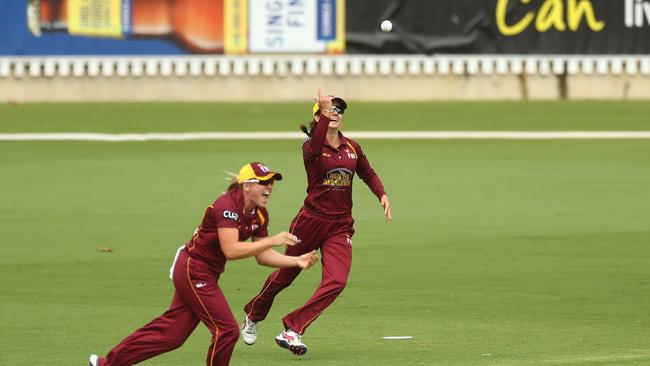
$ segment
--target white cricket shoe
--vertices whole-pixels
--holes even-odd
[[[307,351],[307,346],[301,342],[301,337],[294,330],[289,329],[282,332],[277,336],[275,338],[276,343],[281,347],[289,350],[295,355],[299,356],[304,355]]]
[[[241,330],[242,338],[245,344],[250,345],[255,344],[257,338],[258,324],[257,322],[252,321],[246,316],[242,325]]]
[[[97,355],[93,354],[92,354],[89,359],[89,363],[88,366],[99,366],[99,359]]]

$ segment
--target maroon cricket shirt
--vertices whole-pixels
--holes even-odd
[[[219,273],[223,272],[227,260],[221,249],[217,229],[221,227],[226,228],[237,228],[239,233],[239,241],[245,241],[251,237],[262,238],[268,236],[268,213],[266,209],[257,207],[252,212],[244,213],[244,198],[241,189],[235,189],[227,192],[221,196],[211,205],[206,210],[201,224],[197,229],[191,240],[186,246],[191,258],[200,260],[207,264],[214,272]]]
[[[309,210],[325,216],[334,218],[351,216],[352,202],[352,183],[355,171],[378,198],[385,194],[384,188],[379,178],[372,168],[367,158],[358,143],[346,137],[339,131],[340,145],[337,149],[333,147],[326,141],[326,134],[328,129],[329,119],[321,115],[312,137],[305,140],[302,147],[305,167],[308,181],[307,196],[303,205]]]

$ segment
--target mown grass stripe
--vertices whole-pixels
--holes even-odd
[[[473,139],[480,140],[610,140],[633,139],[650,139],[650,131],[539,131],[535,132],[527,131],[349,131],[345,134],[351,138],[372,139],[399,139],[454,140]],[[98,133],[10,133],[0,134],[0,141],[87,141],[110,142],[145,141],[183,141],[206,140],[287,140],[302,139],[306,136],[299,132],[259,132],[196,132],[174,133],[132,133],[120,134]]]

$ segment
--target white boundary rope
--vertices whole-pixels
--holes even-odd
[[[347,137],[362,139],[401,139],[424,140],[583,140],[650,139],[650,131],[345,131]],[[120,134],[98,133],[0,133],[0,141],[89,141],[112,142],[147,141],[184,141],[207,140],[285,140],[304,139],[305,135],[300,132],[195,132],[173,133],[134,133]]]

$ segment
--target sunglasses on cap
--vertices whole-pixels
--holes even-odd
[[[338,106],[334,105],[333,105],[331,109],[331,112],[335,112],[342,115],[343,114],[345,113],[345,109],[342,108]]]
[[[256,183],[263,186],[267,186],[273,184],[274,180],[272,179],[268,179],[268,180],[259,181]]]
[[[259,179],[254,178],[245,181],[242,183],[254,183],[264,186],[266,186],[274,183],[274,179],[259,180]]]

